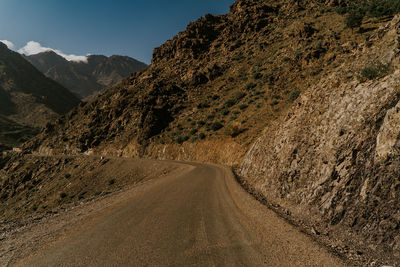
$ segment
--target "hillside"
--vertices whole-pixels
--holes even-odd
[[[68,112],[81,101],[66,89],[57,83],[47,78],[28,62],[19,54],[8,49],[6,45],[0,43],[0,123],[1,131],[0,136],[0,141],[10,145],[14,145],[20,143],[33,135],[38,131],[36,128],[43,126],[50,120]]]
[[[187,29],[154,50],[152,63],[147,69],[132,75],[88,103],[84,103],[43,130],[36,138],[25,144],[25,148],[46,155],[71,154],[93,154],[216,162],[238,167],[240,178],[246,188],[259,198],[280,210],[293,221],[313,231],[315,238],[331,246],[337,252],[365,264],[378,259],[378,263],[397,262],[400,258],[398,228],[400,224],[398,204],[399,151],[398,146],[399,57],[400,19],[391,12],[374,14],[367,10],[357,25],[348,22],[358,7],[346,6],[346,1],[311,1],[275,1],[237,0],[227,15],[208,15],[188,25]]]
[[[94,95],[106,88],[110,87],[131,74],[147,67],[147,65],[132,58],[125,56],[113,56],[109,57],[98,55],[91,55],[87,57],[87,62],[79,62],[69,61],[52,51],[50,51],[24,57],[44,74],[48,77],[58,82],[77,95],[82,98]]]
[[[343,15],[339,15],[334,9],[313,1],[305,8],[294,3],[286,5],[278,1],[238,1],[232,6],[230,14],[216,16],[208,15],[188,25],[187,29],[155,50],[151,66],[147,69],[131,76],[67,116],[52,128],[45,131],[32,147],[63,151],[67,146],[71,152],[85,152],[89,150],[130,156],[147,155],[162,157],[165,150],[170,158],[215,160],[233,164],[240,164],[247,150],[264,128],[285,114],[300,94],[333,70],[349,65],[354,60],[349,56],[358,45],[366,42],[365,35],[346,28]],[[373,29],[385,22],[377,21],[369,26]],[[181,145],[186,148],[182,154]]]

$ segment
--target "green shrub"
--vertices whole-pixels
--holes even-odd
[[[228,110],[223,110],[222,113],[223,116],[225,116],[229,114],[231,112]]]
[[[192,129],[190,133],[192,135],[196,134],[198,131],[197,129]]]
[[[257,71],[257,72],[254,73],[253,76],[254,79],[258,79],[262,78],[262,74],[261,73]]]
[[[370,0],[366,6],[367,14],[371,17],[375,17],[390,16],[400,12],[400,1],[398,0]]]
[[[297,90],[295,90],[291,92],[289,97],[289,101],[293,102],[299,97],[301,92]]]
[[[303,55],[303,54],[302,50],[298,49],[297,49],[294,54],[294,55],[296,59],[300,59]]]
[[[275,100],[271,101],[270,105],[273,106],[275,106],[279,104],[279,101],[278,100]]]
[[[202,140],[206,138],[206,135],[204,133],[200,133],[199,136],[200,139]]]
[[[275,99],[281,99],[281,96],[279,95],[273,95],[272,98]]]
[[[108,182],[109,185],[113,185],[115,183],[115,179],[110,179]]]
[[[206,124],[205,121],[201,121],[203,120],[199,121],[196,123],[200,126],[204,126]]]
[[[230,137],[235,137],[237,136],[244,131],[244,130],[241,123],[237,122],[232,122],[229,126],[225,131],[226,134],[232,136]]]
[[[189,136],[180,136],[177,138],[177,142],[180,144],[184,143],[185,141],[189,140]]]
[[[337,9],[337,12],[342,15],[347,14],[345,21],[347,27],[353,29],[361,26],[364,16],[372,17],[376,17],[391,16],[396,14],[400,12],[400,0],[370,0],[368,1],[349,1],[347,6],[344,6]]]
[[[362,10],[358,9],[352,9],[346,17],[345,19],[345,23],[347,27],[352,29],[360,27],[362,25],[362,21],[364,17],[365,13]]]
[[[242,98],[246,96],[246,95],[245,93],[241,91],[238,91],[234,93],[233,96],[233,100],[237,102],[241,100]]]
[[[241,104],[239,107],[239,109],[243,110],[247,108],[249,106],[246,104]]]
[[[251,82],[247,84],[246,84],[245,88],[246,90],[250,90],[256,87],[257,85],[255,83]]]
[[[65,197],[66,199],[67,195],[65,192],[61,192],[63,193],[60,193],[60,198],[64,199]]]
[[[229,99],[225,102],[224,106],[229,108],[230,107],[234,106],[236,103],[237,102],[233,99]]]
[[[84,199],[85,195],[86,195],[87,191],[85,191],[81,193],[78,195],[78,200]]]
[[[389,72],[390,67],[388,63],[387,65],[380,62],[376,62],[378,63],[373,63],[370,65],[361,70],[361,73],[360,73],[362,77],[368,80],[371,80],[377,78],[381,78],[387,75]]]
[[[211,129],[214,131],[217,131],[222,128],[223,128],[223,125],[219,122],[215,122],[211,125]]]
[[[199,103],[197,107],[200,109],[204,108],[208,108],[211,106],[207,103],[200,103],[200,105]]]
[[[71,178],[71,174],[67,173],[65,173],[64,177],[67,179]]]

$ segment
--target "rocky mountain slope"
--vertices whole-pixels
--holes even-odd
[[[301,92],[320,79],[329,70],[350,60],[346,55],[340,56],[344,44],[363,40],[361,35],[354,36],[350,30],[344,30],[343,17],[332,10],[325,12],[324,5],[315,1],[306,10],[294,2],[289,5],[275,1],[238,1],[233,5],[229,14],[217,16],[208,15],[188,25],[187,29],[154,51],[153,61],[149,68],[128,78],[104,93],[95,100],[75,110],[46,131],[32,143],[31,147],[43,151],[97,152],[127,155],[148,155],[161,157],[165,154],[175,158],[216,160],[232,164],[239,164],[249,146],[268,124],[284,114]]]
[[[100,55],[91,55],[87,57],[87,62],[79,62],[69,61],[52,51],[50,51],[24,57],[44,74],[48,77],[58,82],[80,97],[83,98],[96,94],[106,88],[110,87],[131,74],[147,67],[147,65],[132,58],[125,56],[115,56],[108,57]]]
[[[19,54],[8,49],[6,45],[0,43],[0,126],[1,130],[0,137],[0,142],[11,144],[19,143],[25,139],[31,137],[33,133],[37,131],[33,128],[44,126],[48,121],[68,112],[80,102],[78,98],[66,89],[57,83],[47,78],[28,62]]]
[[[245,160],[240,173],[255,192],[266,197],[270,202],[283,206],[322,233],[338,243],[349,243],[356,247],[362,247],[371,255],[382,253],[387,260],[394,257],[398,260],[400,255],[400,238],[398,231],[400,224],[399,186],[400,154],[399,146],[400,76],[399,68],[400,58],[400,16],[396,16],[393,20],[370,35],[368,39],[369,44],[359,44],[352,52],[353,63],[332,72],[304,93],[285,118],[279,121],[276,126],[266,128],[263,134],[252,147]],[[371,80],[360,80],[357,73],[377,62],[390,68],[386,74]]]
[[[399,18],[392,15],[396,12],[381,12],[376,16],[368,9],[359,17],[360,8],[344,1],[275,1],[237,0],[228,14],[216,16],[208,15],[188,25],[187,29],[155,50],[151,67],[133,75],[103,93],[97,98],[80,106],[47,127],[34,139],[25,144],[25,148],[41,154],[90,154],[147,157],[216,162],[238,167],[241,181],[249,190],[275,207],[279,207],[295,221],[310,228],[318,239],[324,240],[339,253],[343,253],[362,263],[392,263],[400,260],[398,192],[399,163],[398,136],[399,82],[398,61],[400,33]]]

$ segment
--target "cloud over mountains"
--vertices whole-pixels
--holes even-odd
[[[0,42],[4,43],[8,48],[13,50],[15,46],[14,45],[11,41],[5,40],[0,40]]]
[[[87,63],[87,56],[79,56],[72,54],[66,54],[61,51],[60,50],[42,46],[39,42],[31,41],[29,41],[25,46],[17,50],[20,54],[23,54],[28,56],[38,54],[43,52],[52,51],[68,60],[69,61],[79,62],[83,62]],[[8,48],[14,50],[15,48],[14,44],[11,42],[7,40],[0,40],[2,43],[6,44]]]

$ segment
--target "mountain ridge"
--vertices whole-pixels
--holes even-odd
[[[37,133],[39,128],[44,126],[48,122],[67,112],[77,105],[81,102],[71,92],[52,80],[46,77],[19,54],[8,49],[6,45],[0,43],[0,114],[1,118],[0,123],[1,130],[0,141],[4,142],[8,145],[16,145],[32,137]]]
[[[102,90],[113,85],[122,79],[137,71],[144,69],[148,66],[141,62],[127,56],[111,55],[113,56],[95,55],[87,55],[87,62],[76,62],[67,60],[53,51],[48,51],[24,57],[29,61],[44,74],[48,77],[58,82],[82,98],[97,94]]]

